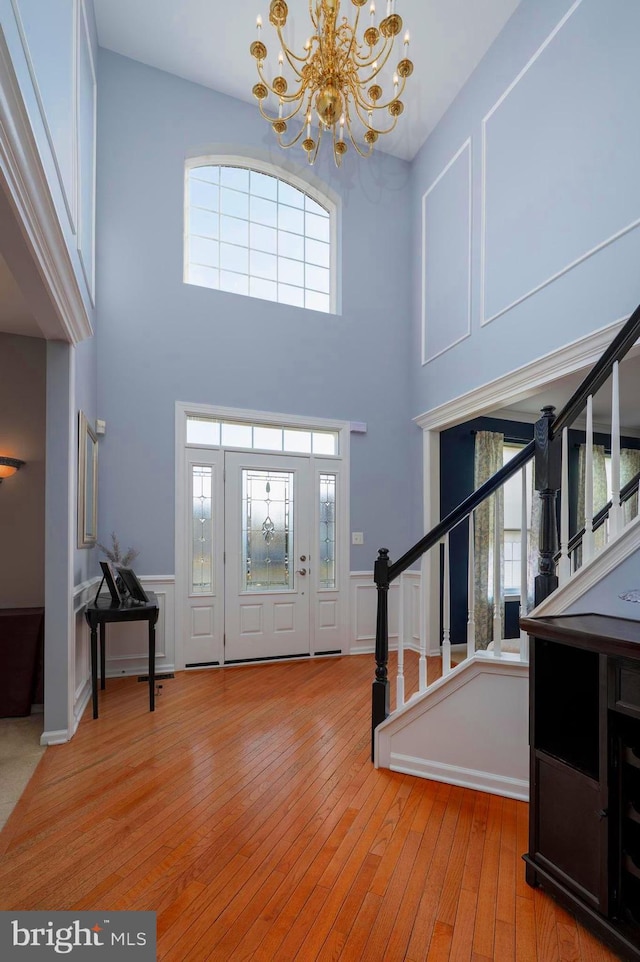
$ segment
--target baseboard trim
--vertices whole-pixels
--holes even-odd
[[[389,770],[459,786],[475,790],[528,802],[529,798],[529,784],[527,780],[515,779],[486,772],[458,767],[439,762],[403,755],[391,752]]]
[[[72,736],[69,732],[69,729],[61,729],[63,730],[44,731],[40,739],[40,744],[45,746],[66,744]]]

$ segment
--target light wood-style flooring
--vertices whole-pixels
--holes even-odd
[[[100,697],[100,718],[93,721],[89,707],[72,742],[47,750],[26,792],[0,835],[0,909],[143,909],[157,912],[158,958],[170,962],[220,960],[390,962],[606,962],[617,958],[542,892],[526,886],[521,855],[527,848],[527,804],[373,768],[370,759],[370,688],[374,667],[371,655],[183,673],[164,682],[155,713],[148,713],[147,686],[134,679],[110,679]]]

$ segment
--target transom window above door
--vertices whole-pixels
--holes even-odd
[[[278,176],[263,169],[228,163],[213,163],[209,157],[187,162],[185,208],[185,281],[192,284],[329,313],[335,311],[335,210],[331,201]]]
[[[339,431],[313,430],[282,425],[227,421],[194,415],[187,415],[186,424],[186,441],[188,445],[201,445],[214,448],[223,447],[265,450],[277,452],[335,456],[339,454]]]

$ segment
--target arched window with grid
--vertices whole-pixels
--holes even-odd
[[[185,251],[184,280],[188,283],[328,313],[336,313],[335,251],[336,206],[330,199],[292,175],[269,165],[232,159],[206,157],[188,160],[185,173]]]

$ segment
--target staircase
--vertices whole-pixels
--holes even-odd
[[[500,604],[494,605],[494,640],[487,651],[475,651],[473,572],[473,512],[520,471],[523,480],[527,463],[534,461],[535,487],[540,499],[539,557],[532,614],[558,614],[568,610],[582,610],[593,589],[605,579],[611,580],[640,549],[640,518],[627,519],[624,505],[638,493],[640,473],[622,487],[620,483],[620,364],[640,336],[640,309],[639,305],[559,414],[551,407],[543,408],[535,428],[534,439],[393,564],[385,548],[380,549],[373,572],[378,594],[375,676],[372,691],[372,761],[381,767],[520,799],[528,798],[528,640],[523,631],[515,646],[503,643]],[[427,676],[427,644],[422,631],[417,690],[405,692],[403,633],[399,632],[395,709],[390,712],[390,680],[388,676],[388,590],[391,583],[430,550],[442,552],[441,604],[442,612],[442,676],[432,683]],[[462,662],[453,667],[450,635],[449,534],[462,523],[469,526],[469,568],[467,602],[467,643]],[[594,512],[593,471],[593,397],[611,380],[611,501]],[[586,415],[584,525],[569,538],[569,428],[585,411]],[[526,599],[529,588],[525,559],[521,567],[521,599]],[[527,558],[527,531],[523,522],[521,556]],[[493,558],[499,559],[498,540],[502,535],[495,527]],[[640,619],[640,609],[625,612],[623,617]],[[521,616],[528,613],[521,600]]]

